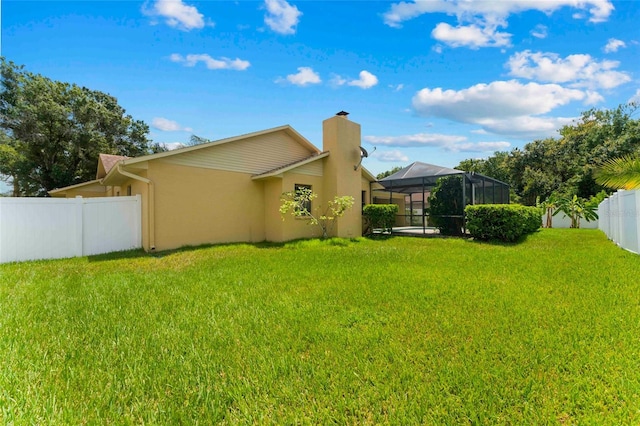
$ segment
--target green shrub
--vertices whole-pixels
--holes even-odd
[[[463,203],[462,180],[462,176],[447,176],[437,180],[436,186],[428,200],[430,206],[428,210],[430,216],[429,223],[438,228],[443,235],[461,235],[463,226]]]
[[[363,207],[363,215],[367,225],[367,229],[370,233],[375,228],[381,228],[385,231],[389,231],[390,232],[395,222],[395,218],[398,211],[398,206],[395,204],[370,204]]]
[[[474,238],[482,240],[497,240],[509,242],[515,241],[524,235],[532,233],[541,227],[542,210],[536,207],[530,207],[514,204],[486,204],[484,205],[473,205],[467,206],[465,210],[467,221],[467,228],[469,232]]]

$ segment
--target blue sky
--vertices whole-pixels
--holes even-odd
[[[157,142],[172,144],[187,141],[192,133],[212,140],[289,124],[321,149],[321,122],[343,109],[351,113],[350,119],[362,125],[363,146],[374,153],[363,164],[374,173],[420,161],[452,167],[464,159],[487,157],[497,150],[511,150],[535,139],[557,135],[556,130],[590,108],[612,108],[634,99],[640,100],[640,3],[633,1],[581,0],[528,0],[510,1],[432,0],[420,2],[349,1],[175,1],[1,1],[2,26],[2,55],[32,72],[109,93],[134,117],[151,125],[150,137]]]

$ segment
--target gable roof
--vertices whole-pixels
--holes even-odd
[[[119,162],[124,167],[158,159],[162,159],[226,144],[238,141],[279,132],[283,132],[303,147],[315,155],[320,154],[320,150],[308,140],[289,125],[285,125],[278,127],[240,135],[210,142],[163,152],[132,158],[128,158],[124,159]],[[118,174],[118,167],[113,167],[103,179],[104,183],[113,181],[113,177]]]
[[[96,175],[96,179],[100,179],[107,175],[112,168],[120,161],[130,158],[125,156],[106,154],[99,154],[97,174]]]
[[[234,142],[240,140],[282,131],[286,133],[303,146],[313,152],[320,153],[319,149],[289,125],[286,125],[231,137],[210,142],[159,153],[152,154],[140,157],[130,158],[124,161],[123,165],[128,165],[172,156],[182,154],[228,143]]]

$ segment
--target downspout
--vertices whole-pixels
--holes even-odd
[[[148,185],[149,196],[148,215],[148,224],[149,244],[149,248],[151,252],[155,251],[155,207],[154,186],[152,181],[146,178],[124,171],[119,163],[117,166],[118,173],[129,178],[143,182]]]

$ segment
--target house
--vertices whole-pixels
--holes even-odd
[[[299,185],[308,186],[318,195],[311,209],[325,205],[336,196],[351,195],[356,203],[335,225],[333,235],[341,237],[356,237],[362,234],[361,204],[368,202],[375,177],[360,165],[362,151],[360,125],[349,120],[345,112],[323,121],[323,148],[322,152],[291,127],[287,125],[190,147],[134,158],[101,154],[99,159],[96,180],[50,191],[50,195],[56,197],[109,197],[141,194],[142,201],[142,244],[146,251],[171,249],[183,246],[209,243],[283,241],[320,235],[319,230],[307,225],[308,220],[288,216],[283,220],[279,212],[281,193],[292,191]]]

